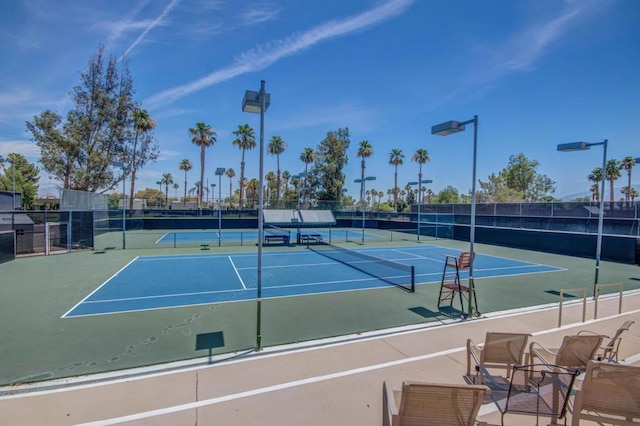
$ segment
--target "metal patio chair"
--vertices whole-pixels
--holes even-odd
[[[558,366],[541,364],[533,365],[514,366],[507,394],[495,392],[490,394],[501,414],[501,424],[504,425],[505,414],[535,415],[537,425],[539,417],[550,417],[553,425],[560,418],[565,418],[566,424],[567,403],[572,391],[575,379],[579,372]]]
[[[486,386],[472,385],[425,383],[408,381],[403,382],[401,391],[394,391],[387,380],[383,384],[383,426],[415,425],[434,426],[451,425],[470,426],[474,425],[476,417],[482,403],[484,395],[491,392]]]
[[[564,336],[561,347],[557,349],[548,349],[536,342],[532,342],[529,347],[529,364],[534,364],[538,360],[542,363],[550,366],[555,365],[582,372],[586,370],[586,366],[589,361],[594,359],[596,354],[602,343],[604,336],[595,334],[584,334],[580,335]]]
[[[610,362],[618,363],[618,352],[622,337],[621,337],[624,332],[629,330],[630,326],[635,323],[632,321],[626,321],[619,327],[614,335],[606,344],[601,347],[602,353],[598,353],[595,357],[599,360],[606,360]],[[596,334],[592,332],[587,330],[579,331],[578,335],[587,334]],[[609,336],[603,336],[607,338]]]
[[[530,334],[522,333],[487,332],[484,343],[481,348],[470,339],[467,340],[467,376],[471,376],[471,369],[472,363],[475,364],[476,376],[473,383],[483,384],[485,376],[495,385],[497,383],[487,369],[501,368],[506,370],[506,377],[509,378],[513,366],[523,364],[523,360],[525,351]],[[475,380],[479,377],[479,381]]]
[[[633,425],[640,425],[640,367],[595,361],[589,361],[581,388],[576,392],[572,416],[572,426],[578,426],[581,420],[592,421],[598,424]]]

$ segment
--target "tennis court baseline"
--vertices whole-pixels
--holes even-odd
[[[207,304],[252,300],[256,298],[257,274],[256,253],[236,254],[217,254],[154,256],[137,257],[67,312],[63,317],[73,317]],[[263,253],[262,272],[262,298],[289,297],[333,292],[361,290],[391,287],[388,283],[344,264],[332,260],[311,250],[291,250]],[[440,283],[445,254],[456,254],[453,250],[435,246],[356,249],[373,256],[414,266],[416,284]],[[552,272],[564,270],[556,267],[500,257],[478,254],[474,263],[474,275],[476,279],[505,276]]]

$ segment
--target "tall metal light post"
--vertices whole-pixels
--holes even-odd
[[[111,165],[122,169],[123,188],[122,209],[122,245],[123,251],[126,247],[126,195],[125,188],[126,176],[126,172],[130,171],[130,166],[122,161],[113,161]]]
[[[421,216],[420,218],[421,212],[421,192],[422,184],[429,184],[433,182],[433,181],[428,179],[424,179],[416,182],[408,182],[408,185],[412,186],[417,185],[418,185],[418,203],[417,212],[418,216],[417,225],[418,229],[417,230],[417,241],[420,241],[420,234]]]
[[[157,183],[159,186],[160,197],[159,198],[159,207],[162,208],[162,181],[156,181],[156,185]]]
[[[606,162],[608,141],[606,138],[604,141],[595,143],[581,142],[566,143],[557,145],[557,151],[566,152],[589,150],[593,146],[603,145],[602,179],[601,183],[600,200],[597,237],[596,255],[595,274],[593,292],[593,296],[595,299],[596,286],[599,281],[599,268],[601,255],[602,239],[603,226],[604,206],[604,194],[605,186]]]
[[[222,203],[221,194],[221,179],[226,170],[225,168],[216,168],[215,175],[218,176],[218,181],[219,179],[218,186],[219,193],[218,202],[218,232],[220,235],[221,229],[221,201]]]
[[[263,188],[264,172],[264,114],[270,103],[270,94],[265,91],[265,81],[261,80],[261,87],[259,92],[247,90],[242,101],[242,108],[243,112],[260,113],[259,173],[259,177],[258,222],[258,246],[257,281],[257,317],[256,340],[256,351],[262,350],[261,339],[261,310],[262,288],[262,253],[264,234],[264,220],[263,216],[264,198]]]
[[[364,244],[365,234],[365,226],[366,196],[366,181],[372,181],[376,180],[376,177],[372,176],[368,176],[363,179],[356,179],[355,178],[354,183],[361,183],[363,187],[362,193],[363,193],[362,217],[362,241]]]
[[[473,273],[474,271],[474,251],[475,229],[476,193],[476,173],[477,151],[478,116],[474,115],[472,119],[463,122],[455,121],[449,121],[432,126],[431,132],[435,135],[445,136],[459,132],[464,131],[467,124],[474,124],[474,129],[472,171],[472,186],[470,222],[470,248],[469,285],[468,310],[468,317],[471,318],[473,314],[472,301],[472,296],[475,291],[475,286]]]

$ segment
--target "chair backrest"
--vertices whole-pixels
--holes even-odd
[[[496,364],[521,365],[523,361],[524,354],[530,334],[519,333],[487,332],[481,356],[481,363]]]
[[[472,256],[470,252],[461,252],[461,253],[458,260],[458,269],[468,269],[470,268],[471,260]],[[474,258],[475,258],[475,254],[474,252],[473,257]]]
[[[566,367],[576,368],[584,371],[588,362],[594,358],[596,353],[600,347],[604,336],[600,335],[575,335],[571,336],[565,336],[561,346],[557,353],[555,364]]]
[[[603,358],[611,360],[614,359],[617,361],[617,354],[619,346],[621,342],[621,336],[623,332],[629,330],[630,326],[635,323],[632,321],[627,321],[619,328],[618,328],[615,334],[608,342],[603,348],[604,349]]]
[[[431,425],[437,426],[444,425],[460,425],[470,426],[474,423],[485,393],[489,389],[483,386],[425,383],[407,381],[403,383],[399,414],[400,425],[410,424]]]
[[[619,422],[615,424],[635,424],[630,419],[640,419],[640,367],[603,362],[592,361],[588,363],[583,383],[581,389],[577,391],[574,405],[573,416],[574,424],[578,424],[579,420],[597,418],[599,422],[610,423],[603,417],[607,415],[626,418],[629,423]],[[592,412],[592,416],[582,412],[584,411]]]

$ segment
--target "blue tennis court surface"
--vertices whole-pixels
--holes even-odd
[[[70,317],[94,315],[256,299],[257,253],[224,254],[157,256],[138,257],[124,267],[64,315]],[[335,292],[390,287],[386,282],[310,250],[286,251],[263,253],[262,272],[262,298],[286,297]],[[358,249],[364,253],[414,266],[416,284],[440,283],[445,254],[456,254],[454,250],[433,246]],[[561,268],[498,257],[478,254],[474,263],[474,275],[476,279],[505,276],[561,271]],[[461,279],[468,276],[461,274]]]
[[[232,242],[237,242],[245,240],[250,241],[257,241],[259,233],[255,230],[241,231],[224,230],[219,233],[215,231],[172,232],[168,232],[155,242],[158,244],[191,243]],[[354,230],[349,231],[342,229],[320,229],[306,228],[301,230],[301,234],[317,234],[322,236],[323,240],[337,239],[341,241],[345,241],[349,238],[362,238],[362,232]],[[289,231],[294,242],[297,229],[284,230],[272,230],[265,227],[265,234],[282,234]],[[380,239],[380,235],[370,234],[365,232],[364,239]]]

